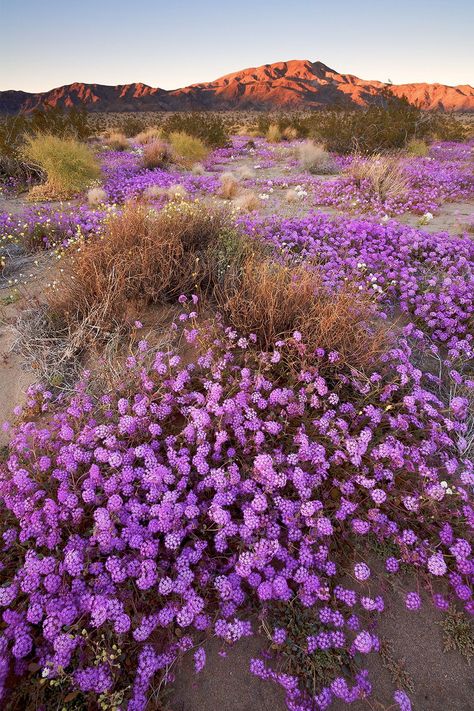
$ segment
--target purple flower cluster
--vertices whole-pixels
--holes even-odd
[[[420,214],[437,211],[442,203],[471,199],[474,194],[474,176],[472,160],[472,147],[468,144],[436,144],[432,147],[430,156],[423,158],[407,158],[402,160],[402,167],[407,179],[407,187],[406,192],[397,196],[383,199],[376,193],[370,181],[366,180],[359,184],[351,175],[341,174],[336,180],[312,182],[316,204],[335,206],[359,212],[369,212],[380,215],[385,214],[397,215],[409,211]]]
[[[384,613],[383,596],[369,597],[366,582],[371,570],[363,558],[372,536],[398,551],[386,564],[396,574],[395,559],[418,571],[421,577],[473,613],[472,584],[474,569],[471,544],[474,515],[471,496],[474,477],[473,463],[460,458],[457,439],[466,432],[466,409],[449,410],[432,392],[432,380],[412,364],[410,344],[403,340],[383,357],[383,366],[368,378],[340,370],[327,380],[324,351],[316,352],[313,364],[284,386],[275,353],[285,360],[301,343],[298,337],[276,344],[274,353],[256,354],[246,350],[247,341],[228,328],[210,334],[185,312],[180,322],[190,346],[201,344],[194,361],[184,365],[176,351],[151,352],[142,340],[138,353],[128,359],[129,375],[123,387],[94,401],[83,381],[73,396],[52,404],[50,393],[35,387],[27,406],[47,413],[47,424],[24,419],[13,431],[7,459],[0,466],[1,543],[0,598],[2,613],[0,681],[10,674],[42,674],[53,680],[69,673],[69,685],[92,699],[131,687],[126,707],[132,711],[144,710],[151,682],[208,631],[232,644],[252,633],[251,612],[257,604],[262,610],[296,599],[319,618],[322,630],[307,640],[308,652],[344,647],[351,656],[378,650],[378,639],[373,633],[373,617]],[[283,685],[290,710],[326,709],[333,698],[351,702],[370,693],[370,684],[364,671],[351,682],[341,676],[310,698],[297,678],[267,669],[261,660],[253,660],[252,672]],[[347,587],[347,557],[340,555],[341,545],[357,551],[354,588]],[[276,628],[273,634],[276,644],[285,643],[286,629]],[[194,656],[196,670],[202,669],[206,656],[199,649]],[[407,607],[416,608],[415,592],[408,594]],[[443,485],[447,480],[455,495],[449,495]]]
[[[383,309],[393,313],[401,312],[406,314],[437,342],[452,345],[461,338],[472,344],[472,316],[474,312],[474,242],[469,238],[442,233],[433,234],[392,221],[384,224],[371,220],[333,218],[322,214],[314,213],[302,218],[283,220],[277,217],[266,219],[253,215],[240,218],[240,223],[248,234],[262,233],[280,252],[317,263],[324,283],[331,289],[337,289],[347,280],[372,293]]]

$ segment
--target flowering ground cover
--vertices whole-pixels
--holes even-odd
[[[207,156],[201,175],[178,167],[143,169],[139,149],[100,152],[107,204],[92,209],[80,198],[63,209],[32,206],[17,214],[0,214],[0,244],[71,254],[93,240],[107,239],[109,220],[120,219],[125,202],[142,199],[147,188],[183,185],[195,213],[220,203],[221,174],[245,168],[238,184],[257,193],[259,207],[247,214],[235,207],[231,227],[216,252],[218,278],[230,272],[240,240],[298,280],[301,268],[317,275],[320,286],[333,300],[348,286],[373,306],[373,325],[387,325],[386,349],[366,367],[356,368],[332,348],[313,348],[297,328],[288,328],[263,350],[255,332],[241,332],[207,295],[181,294],[178,312],[156,347],[154,337],[136,320],[124,368],[117,366],[112,387],[86,370],[73,391],[55,397],[47,383],[34,385],[5,432],[10,440],[0,456],[0,705],[7,708],[161,709],[163,686],[173,683],[183,655],[191,656],[196,674],[206,673],[205,641],[213,636],[225,647],[265,637],[267,643],[252,659],[248,672],[283,689],[288,711],[316,711],[370,699],[373,681],[368,671],[370,656],[385,651],[378,627],[386,615],[387,584],[400,593],[413,620],[429,605],[461,625],[464,655],[473,656],[474,403],[474,245],[471,234],[429,233],[380,215],[436,210],[443,201],[469,199],[473,189],[471,144],[433,144],[428,157],[402,159],[410,196],[402,202],[381,202],[345,173],[354,158],[336,158],[341,173],[328,179],[302,171],[296,140],[280,146],[242,136]],[[411,710],[410,689],[401,676],[394,690],[392,709]],[[311,211],[319,200],[366,214],[335,216]],[[283,191],[297,186],[293,213],[285,218]],[[180,249],[191,243],[199,262],[201,234],[195,236],[190,226]],[[150,200],[155,215],[167,198]]]

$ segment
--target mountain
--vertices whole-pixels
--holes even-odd
[[[450,86],[439,84],[420,83],[392,85],[373,80],[364,80],[349,74],[341,74],[322,63],[305,60],[291,60],[247,69],[224,76],[211,82],[197,84],[171,91],[152,87],[139,83],[114,86],[75,83],[41,93],[31,93],[13,90],[0,92],[0,112],[7,113],[28,112],[40,108],[83,106],[92,111],[125,111],[263,109],[315,109],[336,104],[349,107],[366,106],[380,100],[381,93],[389,86],[396,96],[406,96],[411,103],[416,103],[424,109],[438,109],[450,111],[474,111],[474,88],[468,85]]]

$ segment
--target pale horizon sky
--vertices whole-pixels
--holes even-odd
[[[341,0],[336,5],[316,0],[310,2],[274,0],[265,4],[242,0],[236,5],[225,5],[217,0],[183,1],[140,0],[130,3],[119,0],[0,0],[0,23],[2,30],[0,49],[0,90],[44,91],[76,81],[111,85],[140,82],[168,90],[213,79],[244,68],[293,59],[320,61],[342,73],[352,73],[364,79],[390,80],[394,83],[423,82],[450,84],[474,84],[474,54],[471,34],[474,23],[474,3],[470,0],[400,0],[396,4],[382,0]]]

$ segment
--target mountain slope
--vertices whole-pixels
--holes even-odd
[[[349,74],[341,74],[322,63],[305,60],[291,60],[247,69],[221,77],[212,82],[200,83],[172,91],[155,88],[140,83],[120,85],[114,87],[97,84],[73,83],[47,92],[34,94],[20,91],[0,91],[0,112],[14,113],[19,111],[29,112],[37,108],[85,106],[90,110],[107,111],[234,109],[292,108],[311,109],[337,104],[348,107],[365,106],[379,100],[382,91],[389,85],[378,81],[364,80]],[[396,96],[406,95],[410,102],[419,104],[423,109],[439,109],[458,111],[474,111],[474,88],[468,85],[450,86],[439,84],[415,83],[390,86]]]

